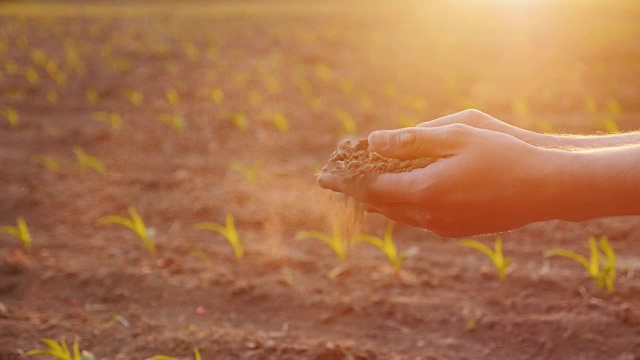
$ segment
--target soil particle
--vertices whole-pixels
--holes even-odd
[[[339,145],[337,149],[331,156],[328,162],[321,171],[321,174],[334,174],[347,177],[357,177],[373,176],[385,173],[398,173],[411,171],[417,169],[423,168],[435,162],[438,158],[422,158],[405,160],[389,158],[383,156],[375,152],[369,151],[368,139],[362,139],[353,145],[350,140],[346,140]]]

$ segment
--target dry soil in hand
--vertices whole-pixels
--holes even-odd
[[[352,145],[351,140],[346,140],[340,144],[327,163],[322,170],[320,174],[333,174],[347,177],[362,178],[368,178],[385,173],[397,173],[406,172],[417,169],[423,168],[435,162],[438,158],[424,158],[405,160],[387,158],[377,153],[369,151],[368,139],[363,139]]]

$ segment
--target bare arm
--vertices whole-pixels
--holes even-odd
[[[383,174],[373,180],[365,193],[354,193],[347,180],[333,175],[323,175],[317,180],[321,186],[356,197],[371,211],[380,213],[394,220],[431,230],[443,236],[458,237],[510,230],[534,222],[555,219],[578,221],[607,216],[624,215],[640,215],[640,145],[570,151],[538,147],[507,134],[460,124],[455,124],[429,128],[413,128],[374,132],[369,137],[370,149],[388,157],[405,159],[423,157],[439,157],[439,160],[425,168],[403,173]]]
[[[477,110],[465,110],[460,112],[419,124],[418,127],[430,128],[455,124],[463,124],[478,128],[504,133],[513,136],[534,146],[571,149],[572,148],[590,148],[609,147],[634,144],[640,144],[640,132],[634,132],[614,134],[586,136],[554,134],[542,134],[533,132],[519,128],[496,119],[489,115]]]

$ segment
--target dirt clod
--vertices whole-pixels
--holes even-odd
[[[423,158],[404,160],[388,158],[369,150],[368,139],[363,139],[356,142],[354,146],[350,140],[346,140],[339,145],[337,149],[331,156],[328,162],[321,171],[321,174],[333,174],[348,177],[367,178],[385,173],[397,173],[406,172],[426,167],[436,161],[436,158]]]

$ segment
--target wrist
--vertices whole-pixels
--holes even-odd
[[[556,200],[549,202],[550,208],[547,213],[554,214],[552,218],[569,221],[582,221],[605,216],[634,215],[639,213],[638,205],[640,201],[637,188],[640,178],[635,170],[635,166],[640,160],[640,147],[621,147],[575,151],[568,151],[549,149],[544,149],[553,159],[548,160],[551,165],[550,172],[554,175],[548,175],[553,181],[548,184]]]

